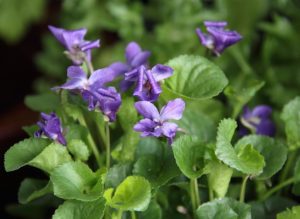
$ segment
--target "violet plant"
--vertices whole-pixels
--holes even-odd
[[[144,219],[157,218],[232,219],[264,218],[268,213],[263,208],[259,216],[257,208],[268,205],[269,201],[286,186],[293,185],[294,192],[299,194],[299,162],[296,163],[293,175],[290,167],[296,159],[292,157],[286,162],[289,152],[299,147],[300,98],[295,98],[284,107],[281,117],[285,124],[287,141],[275,137],[275,126],[271,106],[260,105],[251,110],[246,105],[262,86],[258,84],[248,86],[240,93],[236,92],[229,82],[224,72],[216,65],[211,57],[206,58],[199,55],[180,55],[163,64],[154,63],[153,68],[149,63],[150,51],[144,50],[135,42],[129,42],[125,50],[126,62],[116,62],[106,67],[94,68],[92,61],[92,50],[100,46],[99,40],[93,41],[84,40],[87,29],[69,30],[48,26],[54,36],[66,49],[65,53],[72,63],[66,70],[67,82],[52,88],[52,92],[59,97],[60,102],[55,113],[41,112],[41,119],[36,126],[27,127],[28,138],[12,146],[5,154],[4,166],[7,172],[14,171],[24,166],[31,166],[44,172],[44,179],[27,178],[22,183],[19,190],[19,200],[21,204],[35,203],[47,197],[53,201],[55,208],[52,218],[57,219],[111,219],[140,218]],[[218,56],[243,38],[238,32],[224,29],[228,22],[206,21],[207,34],[198,29],[196,31],[202,45]],[[220,111],[227,102],[232,106],[230,119],[228,112],[216,117],[204,115],[204,112]],[[295,207],[293,211],[278,214],[278,219],[287,214],[299,216],[299,207]],[[219,95],[224,91],[225,96]]]

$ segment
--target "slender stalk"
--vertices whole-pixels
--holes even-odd
[[[212,188],[209,186],[208,190],[209,188],[209,200],[212,201],[214,200],[214,196]]]
[[[98,165],[100,168],[101,164],[100,153],[93,138],[92,137],[90,132],[88,132],[87,138],[90,148],[92,151],[96,159]],[[85,119],[83,115],[81,115],[78,119],[80,124],[88,128],[88,126]]]
[[[118,219],[122,219],[123,213],[123,211],[121,210],[119,210],[117,216]]]
[[[240,202],[244,202],[245,198],[246,187],[248,178],[249,178],[249,175],[248,175],[244,177],[242,182],[240,194]]]
[[[293,151],[288,154],[288,158],[281,175],[280,174],[279,180],[279,184],[283,182],[284,182],[287,177],[289,173],[293,163],[294,163],[295,159],[296,159],[297,151]]]
[[[131,219],[136,219],[136,216],[134,211],[131,211]]]
[[[261,201],[266,200],[268,198],[274,193],[278,191],[282,188],[291,184],[294,183],[295,179],[296,178],[292,177],[286,180],[287,181],[282,182],[271,189],[263,196],[262,195]]]
[[[109,169],[110,167],[110,135],[109,124],[107,121],[105,125],[106,133],[106,168]]]
[[[84,58],[84,62],[86,65],[89,71],[90,76],[92,73],[93,75],[94,69],[92,63],[88,60],[86,56]]]
[[[191,200],[194,214],[195,214],[197,209],[201,202],[200,199],[199,190],[197,181],[197,177],[196,179],[191,179],[190,182],[190,186]]]

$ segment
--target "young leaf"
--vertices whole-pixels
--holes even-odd
[[[295,219],[300,218],[300,206],[295,206],[293,207],[291,208],[293,209],[288,209],[285,211],[278,214],[277,215],[276,219]]]
[[[60,105],[59,96],[54,93],[43,93],[45,94],[30,95],[26,96],[25,101],[26,106],[35,111],[48,113],[53,111],[57,109]]]
[[[76,160],[87,161],[90,155],[90,152],[88,147],[82,140],[78,139],[73,139],[68,143],[67,147],[72,154],[75,158]]]
[[[53,184],[53,190],[55,195],[61,198],[69,200],[69,199],[73,199],[81,201],[92,201],[96,200],[101,196],[102,192],[102,187],[101,178],[99,174],[95,173],[85,164],[79,161],[75,162],[70,162],[60,166],[54,169],[50,176],[50,178]]]
[[[150,204],[149,205],[148,209],[145,211],[140,213],[141,217],[139,218],[148,219],[162,219],[162,210],[160,206],[156,201],[152,200]]]
[[[245,145],[249,144],[253,146],[257,151],[263,155],[265,162],[265,168],[264,166],[263,171],[259,176],[258,174],[257,179],[259,179],[264,180],[269,178],[279,171],[281,169],[285,162],[287,157],[287,147],[282,143],[272,138],[266,136],[258,135],[249,135],[239,140],[235,146],[235,149],[238,150]]]
[[[208,99],[213,97],[219,94],[224,88],[227,85],[228,81],[226,77],[220,68],[205,58],[198,56],[186,55],[182,55],[171,60],[166,64],[174,69],[174,74],[169,78],[165,82],[164,87],[171,92],[182,97],[196,99]]]
[[[23,180],[20,186],[18,193],[18,200],[21,204],[25,204],[32,201],[33,200],[43,196],[47,194],[52,192],[52,183],[49,181],[45,180],[33,179],[31,178],[27,178]]]
[[[52,219],[99,219],[103,217],[105,208],[105,199],[101,198],[100,199],[93,201],[85,202],[81,201],[73,200],[66,201],[56,209],[55,213],[52,217]]]
[[[117,164],[111,167],[106,174],[105,185],[107,188],[112,187],[117,187],[131,172],[132,166],[130,163],[126,163],[124,164]]]
[[[151,187],[149,182],[145,178],[138,176],[129,176],[117,187],[115,192],[113,188],[108,189],[104,192],[104,196],[106,200],[108,205],[112,207],[117,209],[124,210],[143,211],[147,209],[150,202],[151,196]]]
[[[289,149],[294,150],[300,147],[300,110],[299,112],[300,106],[300,97],[297,97],[284,106],[283,111],[281,115],[281,119],[284,120],[285,124],[285,130],[287,138]]]
[[[44,149],[44,150],[28,163],[28,165],[38,168],[46,172],[51,173],[52,170],[56,167],[62,164],[67,162],[72,161],[72,159],[65,146],[62,145],[57,143],[52,143]]]
[[[251,219],[251,206],[237,201],[230,198],[223,198],[221,199],[217,199],[213,201],[206,203],[202,204],[197,210],[197,215],[198,219],[217,219],[221,218],[232,219]]]
[[[5,153],[4,158],[4,163],[5,169],[7,172],[16,170],[26,165],[39,154],[43,151],[44,148],[50,144],[50,141],[46,139],[38,138],[30,138],[22,141],[14,145]]]
[[[193,179],[197,178],[206,173],[207,169],[206,170],[206,165],[204,157],[206,148],[206,144],[190,136],[183,136],[179,138],[172,144],[172,147],[175,159],[177,164],[179,168],[183,173],[186,176],[191,179]]]
[[[238,148],[239,150],[234,149],[231,144],[231,140],[234,134],[237,125],[235,121],[231,119],[224,119],[219,124],[217,136],[216,155],[219,159],[229,166],[245,174],[257,175],[261,173],[265,164],[264,157],[256,150],[255,150],[253,146],[248,144]]]

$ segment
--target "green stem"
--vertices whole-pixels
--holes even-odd
[[[197,209],[201,202],[200,199],[199,190],[197,181],[197,177],[196,179],[191,179],[190,182],[190,186],[191,200],[194,214],[195,214]]]
[[[244,202],[245,198],[246,187],[248,178],[249,178],[249,175],[248,175],[244,177],[242,183],[240,193],[240,202]]]
[[[131,211],[131,219],[136,219],[136,216],[134,211]]]
[[[297,151],[293,151],[289,153],[287,163],[286,161],[286,165],[285,165],[281,175],[280,174],[279,180],[279,184],[283,182],[284,182],[288,175],[290,171],[292,164],[293,164],[297,154]]]
[[[286,180],[287,181],[282,182],[271,189],[263,196],[262,195],[261,201],[266,200],[268,198],[274,193],[278,191],[282,188],[291,184],[296,180],[294,179],[296,178],[292,177]]]
[[[209,188],[209,200],[212,201],[214,200],[214,196],[212,188],[209,186],[208,190]]]
[[[121,210],[119,210],[117,216],[118,219],[122,219],[123,213],[123,211]]]
[[[92,73],[93,75],[94,69],[92,64],[87,58],[87,56],[86,58],[85,56],[84,61],[89,71],[90,76]]]
[[[106,165],[107,171],[110,167],[110,135],[109,124],[107,121],[105,125],[106,133]]]
[[[96,159],[98,165],[100,168],[101,164],[100,153],[93,138],[92,137],[90,132],[88,132],[87,138],[90,148],[92,151]],[[82,115],[78,117],[79,123],[87,128],[88,128],[88,126],[85,119],[83,115]]]

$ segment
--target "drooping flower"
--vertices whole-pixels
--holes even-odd
[[[85,60],[85,59],[89,61],[91,60],[91,49],[100,47],[100,40],[90,41],[83,40],[87,30],[84,28],[73,30],[67,30],[48,25],[49,29],[55,37],[67,50],[66,52],[65,52],[69,59],[71,59],[75,65],[81,65]]]
[[[274,122],[271,119],[272,110],[271,107],[264,105],[258,105],[252,110],[249,109],[249,107],[245,107],[242,116],[240,117],[240,121],[243,127],[241,127],[239,131],[240,135],[245,135],[249,133],[250,132],[255,133],[261,135],[271,136],[271,137],[275,135],[275,131],[276,131]]]
[[[138,71],[141,66],[146,65],[147,65],[148,59],[151,54],[149,51],[142,51],[141,47],[135,42],[130,42],[127,46],[125,51],[126,63],[118,62],[112,63],[109,67],[114,70],[114,71],[116,75],[120,75],[126,77],[122,81],[120,85],[121,91],[124,92],[136,82],[138,77]]]
[[[160,81],[169,77],[173,74],[173,70],[171,67],[159,64],[158,64],[153,67],[154,68],[148,70],[143,66],[141,66],[138,72],[139,77],[138,78],[135,90],[133,95],[139,97],[140,100],[153,102],[156,101],[162,91],[160,85]],[[127,76],[126,74],[125,78],[125,80]]]
[[[65,145],[66,145],[66,141],[62,133],[63,131],[60,120],[55,113],[54,114],[53,112],[49,114],[41,113],[41,121],[40,121],[36,124],[38,125],[40,129],[34,133],[34,136],[37,137],[41,137],[44,135],[51,139],[59,142],[60,144]]]
[[[196,32],[200,40],[201,44],[210,50],[214,53],[214,55],[218,56],[228,47],[236,43],[242,39],[242,36],[237,32],[224,29],[227,25],[227,22],[221,21],[222,22],[209,21],[205,21],[204,24],[208,33],[207,34],[202,32],[200,28],[196,28]]]
[[[108,117],[109,121],[114,121],[116,117],[116,113],[119,108],[121,104],[121,97],[114,87],[106,87],[105,84],[112,81],[114,78],[114,72],[109,68],[99,69],[93,72],[89,78],[87,78],[87,74],[83,71],[81,67],[77,66],[70,66],[67,70],[67,74],[69,79],[66,83],[53,89],[64,89],[79,93],[80,93],[85,101],[88,102],[88,108],[90,111],[94,110],[98,107],[102,112],[102,113]]]
[[[167,137],[169,145],[170,143],[171,145],[178,129],[177,123],[169,122],[169,120],[180,120],[185,107],[185,103],[182,99],[178,98],[168,102],[161,110],[159,113],[157,109],[151,102],[145,101],[140,101],[135,103],[135,107],[140,114],[145,118],[141,120],[134,126],[134,130],[141,133],[141,137],[145,137],[150,136],[159,137],[163,136]]]

